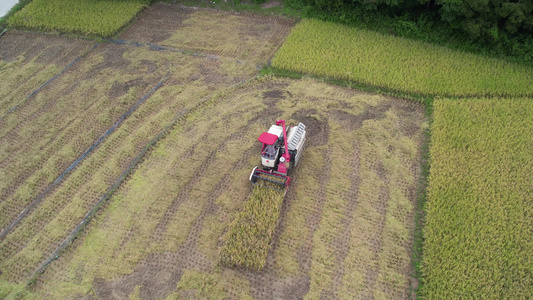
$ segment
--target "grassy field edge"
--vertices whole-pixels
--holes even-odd
[[[22,9],[33,0],[20,0],[2,17],[0,17],[0,32],[4,30],[6,27],[8,23],[8,19]]]

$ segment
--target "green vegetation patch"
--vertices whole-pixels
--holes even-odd
[[[273,67],[339,79],[350,80],[363,84],[412,93],[447,96],[486,96],[515,95],[513,96],[533,95],[533,69],[496,59],[466,53],[403,38],[385,35],[379,33],[316,20],[305,19],[295,26],[273,61]]]
[[[266,187],[255,186],[250,199],[245,205],[231,225],[225,237],[226,242],[221,252],[221,262],[226,265],[233,266],[239,266],[254,269],[262,269],[266,262],[267,255],[271,245],[273,234],[277,226],[283,200],[283,193]]]
[[[63,32],[67,32],[82,33],[87,35],[110,36],[129,22],[134,16],[148,5],[150,1],[144,0],[86,0],[82,1],[74,0],[56,0],[52,1],[44,0],[34,0],[9,19],[9,25],[17,27],[24,27],[43,30],[57,30]]]
[[[425,280],[421,294],[428,299],[458,299],[463,298],[506,299],[525,299],[533,295],[533,259],[531,255],[533,226],[533,187],[531,179],[533,172],[533,102],[529,99],[472,99],[474,100],[451,101],[440,100],[435,102],[432,142],[430,150],[431,168],[425,234],[423,269]]]

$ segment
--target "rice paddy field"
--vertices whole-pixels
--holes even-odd
[[[38,89],[32,97],[22,99],[13,94],[1,124],[2,166],[0,256],[0,296],[43,299],[90,298],[255,298],[259,299],[330,295],[334,297],[406,297],[410,292],[410,247],[422,130],[427,126],[422,107],[408,101],[354,91],[308,79],[296,80],[265,77],[255,78],[258,64],[266,63],[286,37],[293,21],[207,10],[197,10],[169,4],[155,4],[137,20],[143,24],[166,21],[169,30],[137,33],[143,26],[134,24],[116,39],[98,43],[57,37],[52,40],[59,56],[74,43],[80,48],[54,69],[46,86],[39,80],[18,93],[24,95]],[[293,176],[294,182],[286,198],[273,197],[273,213],[268,215],[265,244],[258,254],[261,271],[224,262],[224,252],[231,248],[231,225],[263,196],[254,196],[248,180],[250,170],[259,163],[260,146],[256,137],[280,117],[295,125],[302,121],[309,129],[307,151]],[[47,36],[10,30],[1,40],[2,63],[35,61],[33,51],[49,49],[31,41],[46,40]],[[199,32],[195,27],[208,17],[233,24],[225,28],[211,26],[196,40],[180,31]],[[221,39],[207,45],[200,42],[213,36],[230,36],[234,40]],[[40,75],[32,69],[19,73],[29,81]],[[259,49],[253,47],[255,36],[269,37]],[[259,18],[266,25],[248,26]],[[237,37],[228,34],[238,29],[243,31]]]
[[[41,0],[33,0],[20,11],[15,14],[9,21],[10,26],[52,31],[78,33],[87,35],[110,36],[126,25],[132,18],[149,4],[149,0],[115,0],[111,1],[93,0],[86,0],[82,1],[72,0],[57,0],[53,1]]]
[[[224,11],[157,2],[133,1],[129,11],[121,9],[124,1],[47,2],[35,0],[10,19],[11,27],[0,40],[0,299],[413,299],[417,294],[427,299],[476,298],[527,298],[533,287],[531,249],[531,182],[532,92],[533,72],[525,67],[366,31],[316,21]],[[280,118],[292,125],[305,123],[308,137],[305,151],[292,176],[288,194],[250,187],[249,174],[260,162],[261,146],[257,137]],[[412,266],[416,222],[423,183],[423,150],[431,130],[428,199],[423,221],[425,239],[420,283]],[[417,102],[328,84],[319,75],[429,99],[424,105]],[[270,61],[275,68],[304,73],[300,80],[258,74]],[[68,36],[19,31],[12,27],[67,32]],[[69,18],[54,18],[48,11],[66,15],[60,3],[72,8]],[[90,11],[97,6],[107,7],[107,12]],[[113,38],[86,39],[88,35]],[[105,14],[120,10],[114,17]],[[79,23],[70,20],[77,14]]]
[[[276,54],[272,64],[276,68],[352,81],[362,84],[400,92],[437,96],[533,96],[533,73],[531,68],[500,60],[462,52],[407,39],[332,23],[309,19],[304,19],[294,27],[283,46]]]
[[[173,128],[115,193],[85,232],[35,283],[36,294],[47,298],[59,298],[90,293],[98,298],[129,297],[138,286],[140,298],[210,297],[214,293],[223,298],[288,298],[298,295],[313,298],[325,293],[343,298],[380,296],[405,297],[408,291],[410,261],[409,248],[414,204],[412,200],[417,180],[417,157],[424,119],[421,109],[414,103],[344,89],[309,80],[295,82],[271,78],[261,78],[216,97],[204,107],[190,114]],[[280,223],[272,237],[272,248],[261,271],[227,267],[220,263],[226,232],[243,207],[249,207],[253,197],[247,179],[252,167],[257,164],[260,147],[256,141],[257,135],[276,117],[305,122],[311,126],[306,158],[293,176],[298,179],[290,190],[280,211]],[[394,126],[402,116],[411,116],[410,121]],[[359,121],[351,122],[349,115],[359,116]]]
[[[531,162],[533,158],[533,103],[531,99],[469,99],[465,100],[439,100],[435,104],[431,151],[431,170],[425,232],[424,265],[425,282],[421,294],[428,299],[482,298],[489,299],[528,299],[533,293],[533,260],[531,255],[533,226],[533,194],[531,176],[533,169]]]
[[[296,25],[273,61],[273,67],[293,71],[351,81],[395,92],[430,96],[432,119],[430,149],[428,198],[422,218],[423,228],[423,245],[419,297],[426,299],[529,299],[533,293],[533,261],[529,250],[532,246],[532,201],[531,160],[533,152],[532,83],[532,68],[503,61],[464,53],[405,39],[316,20],[304,20]]]

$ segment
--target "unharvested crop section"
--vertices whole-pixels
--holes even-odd
[[[6,113],[30,98],[35,96],[35,91],[91,47],[91,42],[87,41],[70,39],[17,32],[18,31],[9,31],[3,36],[0,45],[0,118],[4,117]]]
[[[435,104],[432,140],[430,152],[431,162],[431,172],[429,180],[429,199],[427,205],[423,269],[425,280],[421,294],[430,299],[484,298],[489,299],[527,299],[533,294],[533,261],[531,253],[533,246],[533,198],[531,174],[533,173],[533,102],[529,99],[472,99],[458,101],[438,100]]]
[[[236,218],[229,227],[228,231],[224,239],[225,246],[221,249],[221,262],[228,266],[236,266],[258,270],[262,269],[266,263],[266,259],[272,242],[272,237],[278,223],[283,200],[283,192],[278,191],[264,187],[255,187],[249,200],[246,202],[242,211],[238,213]]]
[[[150,1],[146,0],[115,0],[111,1],[89,0],[80,1],[74,0],[57,0],[53,1],[41,0],[32,1],[8,20],[11,26],[45,30],[56,30],[62,32],[69,32],[80,33],[89,35],[110,36],[125,25],[139,12],[148,5]]]
[[[185,49],[196,52],[235,58],[258,64],[265,64],[282,44],[294,23],[294,20],[277,17],[270,17],[240,13],[234,13],[187,7],[165,3],[156,3],[147,9],[131,27],[121,34],[120,38],[146,43],[151,43],[181,49]]]
[[[305,19],[294,27],[286,41],[277,53],[273,62],[273,67],[339,79],[348,79],[362,84],[411,93],[417,93],[434,95],[467,96],[533,95],[533,72],[532,68],[510,63],[504,61],[466,53],[403,38],[384,35],[375,32],[353,28],[338,24],[309,19]]]
[[[39,277],[34,288],[36,295],[52,298],[90,294],[103,299],[112,294],[124,298],[137,295],[143,298],[190,297],[274,298],[329,295],[346,298],[380,296],[391,298],[406,297],[408,289],[411,232],[421,129],[424,124],[421,107],[406,101],[362,93],[309,80],[294,81],[263,77],[213,98],[201,109],[190,111],[152,151],[131,177],[121,186],[83,236]],[[293,183],[281,207],[280,222],[276,228],[263,270],[258,272],[226,267],[219,264],[224,235],[251,194],[248,177],[252,168],[259,163],[260,146],[256,137],[279,118],[306,124],[308,130],[308,143],[302,159],[292,175]]]

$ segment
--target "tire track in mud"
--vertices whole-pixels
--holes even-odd
[[[340,234],[336,238],[333,243],[337,252],[335,260],[337,267],[332,277],[333,279],[333,285],[331,293],[339,297],[338,292],[341,286],[345,272],[344,263],[350,248],[350,243],[352,236],[351,225],[353,221],[353,216],[358,204],[357,199],[361,182],[359,168],[360,170],[360,152],[358,142],[356,139],[353,148],[355,149],[354,153],[350,156],[354,158],[351,163],[352,175],[351,183],[349,191],[346,196],[348,203],[346,208],[345,215],[342,221],[342,229]]]
[[[323,149],[324,166],[317,174],[317,176],[328,180],[321,180],[317,195],[317,199],[314,205],[314,210],[310,217],[306,221],[309,232],[305,243],[300,250],[299,260],[300,266],[300,271],[304,274],[308,275],[311,267],[313,237],[315,232],[318,228],[323,214],[323,209],[327,199],[327,194],[326,190],[328,181],[329,181],[331,168],[331,160],[330,155],[327,149]]]
[[[230,58],[232,56],[224,56],[217,54],[212,54],[196,51],[185,49],[177,49],[169,46],[165,46],[157,44],[151,43],[144,43],[127,40],[119,39],[107,39],[106,42],[117,45],[125,45],[134,47],[147,48],[154,51],[165,51],[178,53],[195,57],[203,57],[214,60],[218,60],[222,57],[226,57]]]
[[[60,246],[32,273],[31,278],[28,282],[28,286],[39,279],[39,275],[43,273],[53,261],[61,257],[64,252],[72,245],[74,241],[84,230],[98,211],[107,204],[108,201],[122,185],[130,175],[134,173],[137,167],[145,158],[147,153],[152,149],[178,125],[183,123],[190,115],[200,110],[213,105],[219,101],[220,95],[216,94],[211,97],[207,97],[190,109],[184,109],[148,143],[136,157],[132,161],[128,167],[116,181],[114,185],[110,187],[106,194],[98,201],[87,214],[79,225],[74,229]],[[239,87],[248,82],[255,80],[256,76],[244,80],[223,90],[230,91]]]
[[[161,241],[167,228],[168,223],[172,220],[182,203],[189,198],[189,194],[193,187],[198,183],[197,179],[203,177],[208,168],[213,162],[215,157],[218,152],[218,146],[215,150],[211,151],[200,166],[196,169],[191,178],[181,189],[180,193],[176,196],[167,209],[163,215],[160,221],[155,228],[154,236],[153,234],[152,238],[152,242],[157,242]],[[185,161],[193,155],[195,150],[200,144],[196,144],[191,147],[191,151],[184,157],[183,161]],[[209,136],[209,131],[202,136],[201,140],[204,140]]]
[[[378,226],[376,233],[374,237],[370,242],[372,250],[374,254],[373,260],[376,265],[368,264],[368,268],[365,276],[365,282],[366,294],[361,298],[366,299],[374,299],[374,295],[372,293],[375,289],[376,284],[378,277],[380,269],[379,264],[379,257],[382,251],[383,241],[383,231],[385,226],[387,211],[387,203],[389,199],[389,191],[387,187],[385,182],[383,187],[381,187],[377,205],[378,205],[378,211],[381,219],[377,222]]]
[[[23,210],[16,219],[0,232],[0,242],[4,239],[9,232],[22,220],[27,216],[29,212],[35,208],[60,182],[62,182],[65,177],[69,176],[70,172],[73,170],[94,150],[111,134],[140,106],[159,88],[160,88],[168,78],[168,76],[161,79],[157,85],[153,87],[150,91],[139,100],[126,112],[103,134],[71,164],[42,192],[27,206]]]
[[[51,83],[74,65],[93,50],[100,44],[96,43],[95,45],[75,59],[66,66],[56,74],[49,79],[39,87],[30,93],[23,101],[19,103],[7,110],[7,111],[4,115],[0,116],[0,122],[9,114],[18,108],[19,106],[24,104],[32,98],[44,88],[49,84]]]

